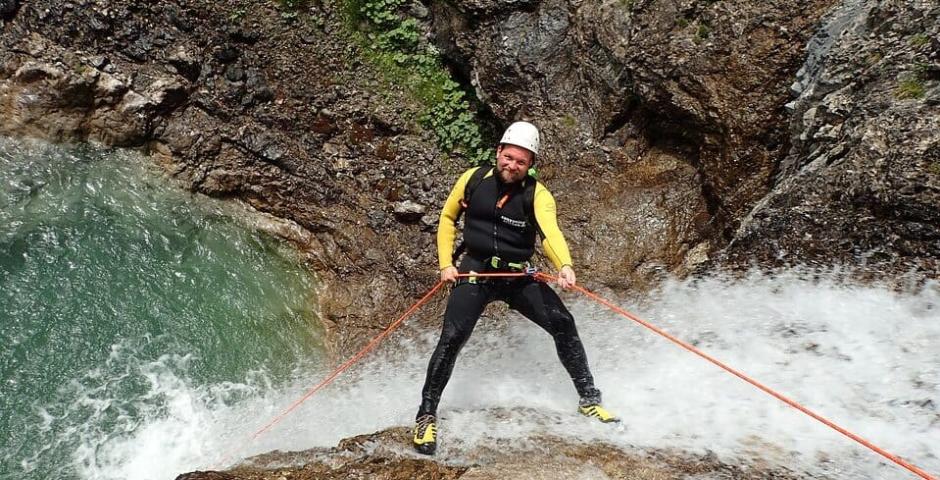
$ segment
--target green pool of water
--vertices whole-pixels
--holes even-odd
[[[67,148],[0,137],[0,432],[4,445],[0,459],[0,478],[75,478],[94,471],[95,451],[104,441],[132,433],[141,425],[174,412],[172,389],[201,389],[205,387],[286,381],[294,370],[317,363],[322,351],[321,334],[314,311],[314,279],[288,245],[237,221],[247,213],[235,206],[184,192],[135,153],[85,147]],[[239,389],[224,389],[215,402],[237,402]]]

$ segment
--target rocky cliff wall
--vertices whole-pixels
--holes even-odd
[[[405,6],[422,14],[422,24],[458,78],[475,93],[493,130],[521,117],[537,122],[545,133],[545,153],[539,160],[544,179],[560,200],[561,218],[583,281],[622,289],[639,287],[667,272],[682,274],[709,268],[794,264],[862,266],[879,276],[914,269],[923,277],[936,276],[940,244],[940,149],[938,145],[940,10],[933,1],[826,0],[455,0]],[[448,158],[416,121],[421,108],[399,85],[392,84],[349,37],[340,1],[306,2],[299,13],[268,2],[180,0],[146,3],[117,0],[0,0],[0,133],[71,142],[91,141],[143,149],[192,191],[242,201],[295,224],[280,231],[307,251],[322,283],[322,315],[338,353],[350,352],[436,280],[433,234],[438,208],[462,165]],[[366,454],[343,467],[352,472],[457,477],[467,472],[464,468]],[[499,473],[531,468],[504,459],[485,467]],[[275,472],[244,472],[243,478],[279,478]],[[732,478],[784,478],[773,471]],[[312,462],[310,472],[327,472],[326,464]],[[427,310],[429,319],[438,316],[440,304]],[[708,461],[692,461],[692,471]]]
[[[833,1],[699,1],[687,0],[498,2],[471,0],[434,3],[438,40],[498,119],[531,118],[544,128],[547,137],[543,168],[564,204],[577,204],[587,207],[564,212],[576,249],[577,261],[608,284],[618,284],[626,271],[639,280],[663,271],[689,272],[704,263],[731,239],[741,217],[768,192],[773,174],[789,149],[786,102],[790,100],[788,88],[804,58],[804,47]]]
[[[281,229],[307,252],[321,282],[321,312],[338,352],[346,353],[380,328],[436,280],[433,228],[447,185],[462,167],[445,160],[429,134],[413,126],[418,112],[416,103],[364,61],[358,46],[344,39],[341,5],[317,4],[301,14],[267,2],[164,1],[24,1],[5,11],[0,42],[0,133],[32,136],[67,142],[92,141],[110,145],[142,148],[192,191],[239,200],[302,227]]]
[[[931,2],[694,0],[538,1],[455,0],[402,6],[403,16],[421,12],[422,25],[456,76],[475,92],[492,130],[523,117],[544,129],[543,178],[559,199],[561,219],[583,280],[616,288],[638,288],[666,273],[682,274],[720,266],[778,265],[806,261],[819,265],[867,263],[876,273],[914,268],[935,274],[938,251],[937,152],[938,10]],[[447,158],[417,121],[422,107],[369,60],[369,54],[351,40],[341,1],[300,2],[294,11],[273,2],[176,0],[151,4],[118,0],[7,1],[0,5],[0,133],[142,148],[193,191],[242,201],[302,227],[283,231],[307,250],[324,286],[321,298],[325,324],[344,330],[333,338],[342,353],[351,350],[435,280],[433,233],[439,208],[456,173],[468,166]]]
[[[745,217],[724,255],[731,263],[835,265],[852,265],[880,277],[905,272],[935,278],[940,270],[940,66],[940,9],[935,2],[867,1],[846,1],[831,13],[809,47],[809,57],[791,88],[797,97],[790,103],[790,149],[777,171],[771,192]]]

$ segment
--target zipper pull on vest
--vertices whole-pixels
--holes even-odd
[[[497,209],[502,209],[506,202],[509,200],[510,196],[510,192],[506,192],[497,202],[496,205]]]

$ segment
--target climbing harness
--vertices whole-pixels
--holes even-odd
[[[744,374],[648,322],[627,311],[598,295],[578,285],[571,285],[572,288],[613,311],[637,323],[683,348],[691,352],[818,421],[913,473],[925,480],[939,480],[916,466],[864,439]],[[216,464],[224,465],[235,452],[267,431],[319,390],[327,385],[376,347],[380,342],[423,305],[443,286],[444,282],[440,280],[419,300],[382,332],[375,337],[360,351],[333,371],[324,379],[286,409],[229,452]],[[541,281],[558,281],[557,277],[540,272],[533,266],[526,264],[520,271],[506,272],[480,273],[475,272],[458,274],[458,278],[483,277],[505,278],[529,276]],[[428,441],[436,441],[436,424],[435,432],[428,435]],[[584,411],[582,406],[579,410],[582,414],[593,416],[591,411]]]
[[[539,272],[538,268],[534,266],[529,262],[508,262],[497,256],[493,256],[483,261],[483,266],[493,270],[488,270],[482,275],[472,270],[465,274],[459,275],[458,283],[480,284],[486,282],[486,278],[479,277],[496,277],[495,273],[501,272],[506,273],[510,273],[512,277],[521,277],[520,273],[528,277],[533,277]]]
[[[511,272],[526,272],[532,265],[528,262],[508,262],[497,256],[493,256],[483,262],[493,269],[499,271],[503,270]]]

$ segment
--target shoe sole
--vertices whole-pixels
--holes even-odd
[[[433,455],[436,450],[436,443],[429,443],[425,444],[413,444],[415,451],[421,454],[426,455]]]
[[[621,419],[619,418],[613,418],[606,420],[600,418],[595,416],[587,415],[583,413],[582,414],[583,416],[588,418],[595,419],[603,423],[621,423]]]

